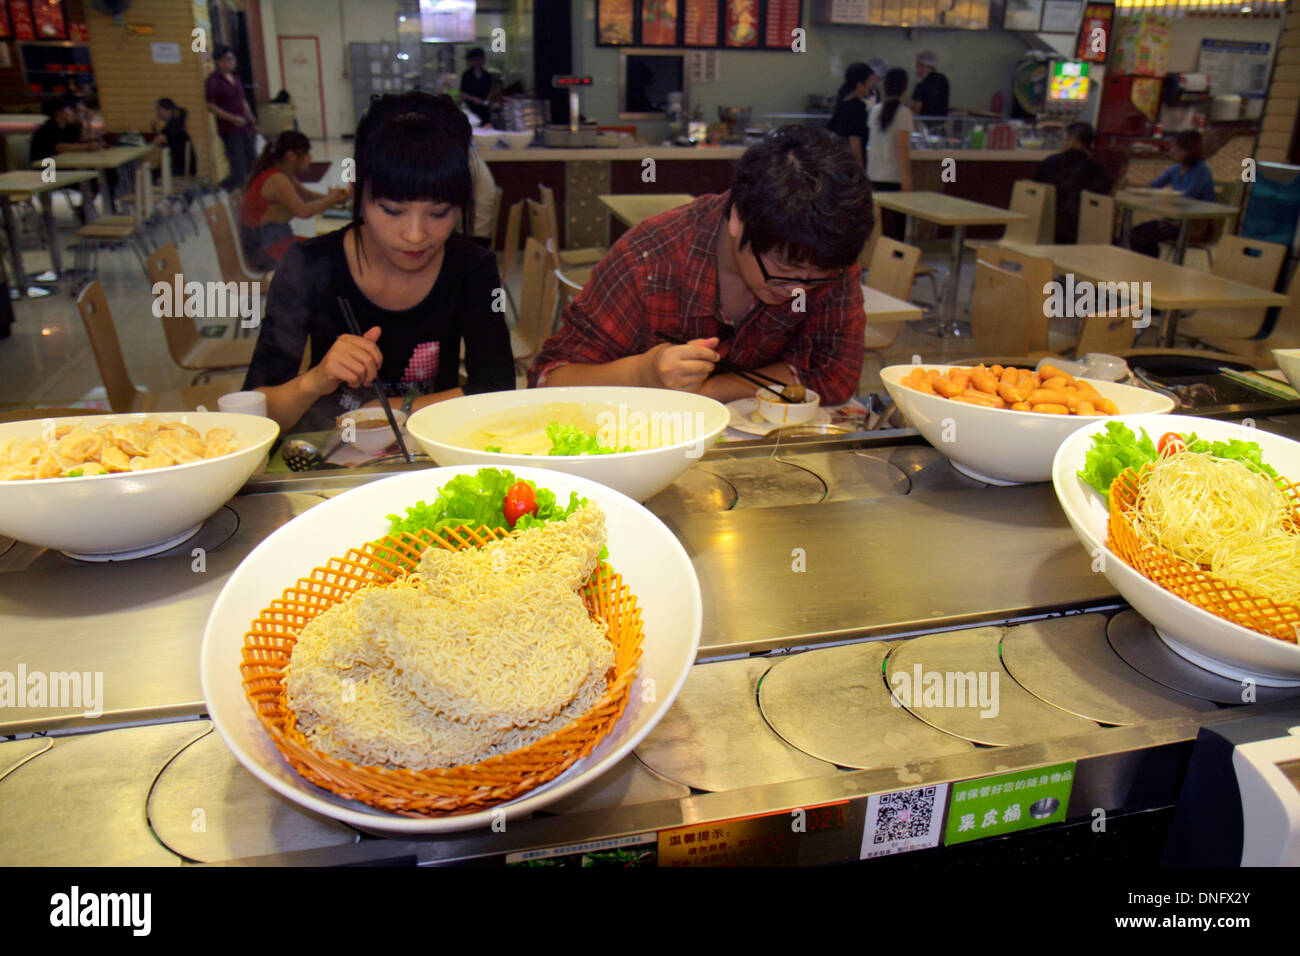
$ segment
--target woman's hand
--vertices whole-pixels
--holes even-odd
[[[361,336],[345,334],[338,337],[321,361],[307,373],[313,382],[313,390],[319,395],[331,394],[341,382],[355,389],[370,385],[376,377],[382,362],[382,354],[376,344],[381,332],[380,326],[373,326]]]
[[[328,197],[331,201],[331,204],[335,206],[345,206],[350,202],[352,195],[352,189],[349,187],[333,187],[329,189]]]
[[[677,390],[692,391],[699,389],[714,370],[714,365],[721,358],[715,350],[719,340],[715,337],[704,339],[695,339],[683,345],[668,344],[657,346],[645,354],[649,357],[650,372],[657,385]]]

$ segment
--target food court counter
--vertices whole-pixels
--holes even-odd
[[[1180,662],[1093,569],[1046,484],[995,488],[963,476],[910,429],[773,442],[759,440],[718,446],[648,505],[682,541],[699,576],[705,611],[698,660],[672,710],[636,751],[595,783],[502,832],[472,831],[410,841],[381,838],[305,812],[258,783],[230,754],[205,717],[198,652],[207,614],[226,580],[246,554],[284,521],[351,487],[422,464],[258,477],[175,551],[127,563],[87,564],[16,542],[0,541],[0,631],[6,635],[7,670],[60,671],[71,655],[81,670],[103,674],[102,713],[94,716],[55,707],[6,706],[0,716],[0,864],[246,862],[313,864],[376,861],[427,863],[547,856],[557,847],[596,844],[604,851],[688,862],[682,832],[726,830],[723,821],[827,805],[815,832],[796,844],[775,836],[761,860],[808,864],[857,860],[871,798],[907,790],[919,810],[944,800],[957,782],[1052,767],[1062,803],[1043,839],[1086,833],[1096,807],[1118,816],[1174,805],[1197,727],[1239,717],[1240,686]],[[1001,679],[1000,711],[989,720],[915,713],[891,701],[887,676],[914,670],[995,674]],[[1251,714],[1292,707],[1290,692],[1261,686]],[[1260,416],[1260,426],[1300,432],[1300,414]],[[204,810],[205,827],[192,827],[195,807]]]

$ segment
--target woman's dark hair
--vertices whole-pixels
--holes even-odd
[[[883,82],[885,101],[882,105],[880,119],[880,127],[883,132],[890,127],[901,104],[899,99],[906,90],[908,83],[908,76],[907,71],[901,68],[891,68],[886,73]]]
[[[1189,168],[1203,160],[1203,138],[1200,132],[1193,130],[1179,132],[1175,137],[1174,144],[1186,154],[1182,164]]]
[[[187,111],[184,107],[179,107],[171,98],[165,97],[157,99],[156,106],[166,109],[173,112],[183,125],[187,116]]]
[[[751,246],[757,256],[775,250],[787,261],[808,263],[820,269],[844,268],[855,262],[873,226],[871,192],[864,170],[840,139],[826,129],[792,125],[779,128],[744,153],[737,164],[724,217],[735,207],[742,224],[739,247]]]
[[[399,94],[386,94],[373,101],[357,127],[355,142],[356,176],[352,216],[355,224],[362,224],[364,202],[383,199],[399,202],[422,201],[449,204],[463,211],[463,229],[470,229],[474,204],[469,155],[472,133],[469,121],[449,96],[412,91]],[[359,254],[361,232],[356,231]]]
[[[263,172],[280,162],[291,152],[310,153],[311,143],[307,136],[296,130],[287,130],[280,133],[273,142],[268,142],[252,168],[248,179],[249,183]]]
[[[867,81],[873,74],[868,64],[860,62],[854,62],[846,69],[844,81],[837,93],[836,100],[844,99],[860,83]]]

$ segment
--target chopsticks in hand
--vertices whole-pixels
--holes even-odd
[[[414,458],[407,449],[389,403],[387,396],[383,392],[377,376],[373,383],[374,390],[381,406],[384,410],[402,455],[408,463],[414,462]],[[359,337],[363,335],[349,301],[345,297],[339,296],[337,300],[350,333]]]
[[[779,400],[786,403],[795,404],[800,403],[785,395],[783,391],[789,384],[755,371],[746,370],[725,359],[720,359],[714,364],[717,369],[737,376],[775,394]],[[658,330],[654,333],[656,338],[674,345],[685,345],[689,343]]]

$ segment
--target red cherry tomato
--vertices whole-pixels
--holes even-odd
[[[1180,454],[1187,450],[1185,441],[1181,435],[1177,433],[1170,432],[1162,436],[1159,441],[1157,447],[1158,454],[1162,457]]]
[[[527,482],[521,481],[514,484],[508,491],[505,497],[503,507],[504,515],[509,526],[513,528],[520,517],[525,514],[537,514],[536,492]]]

